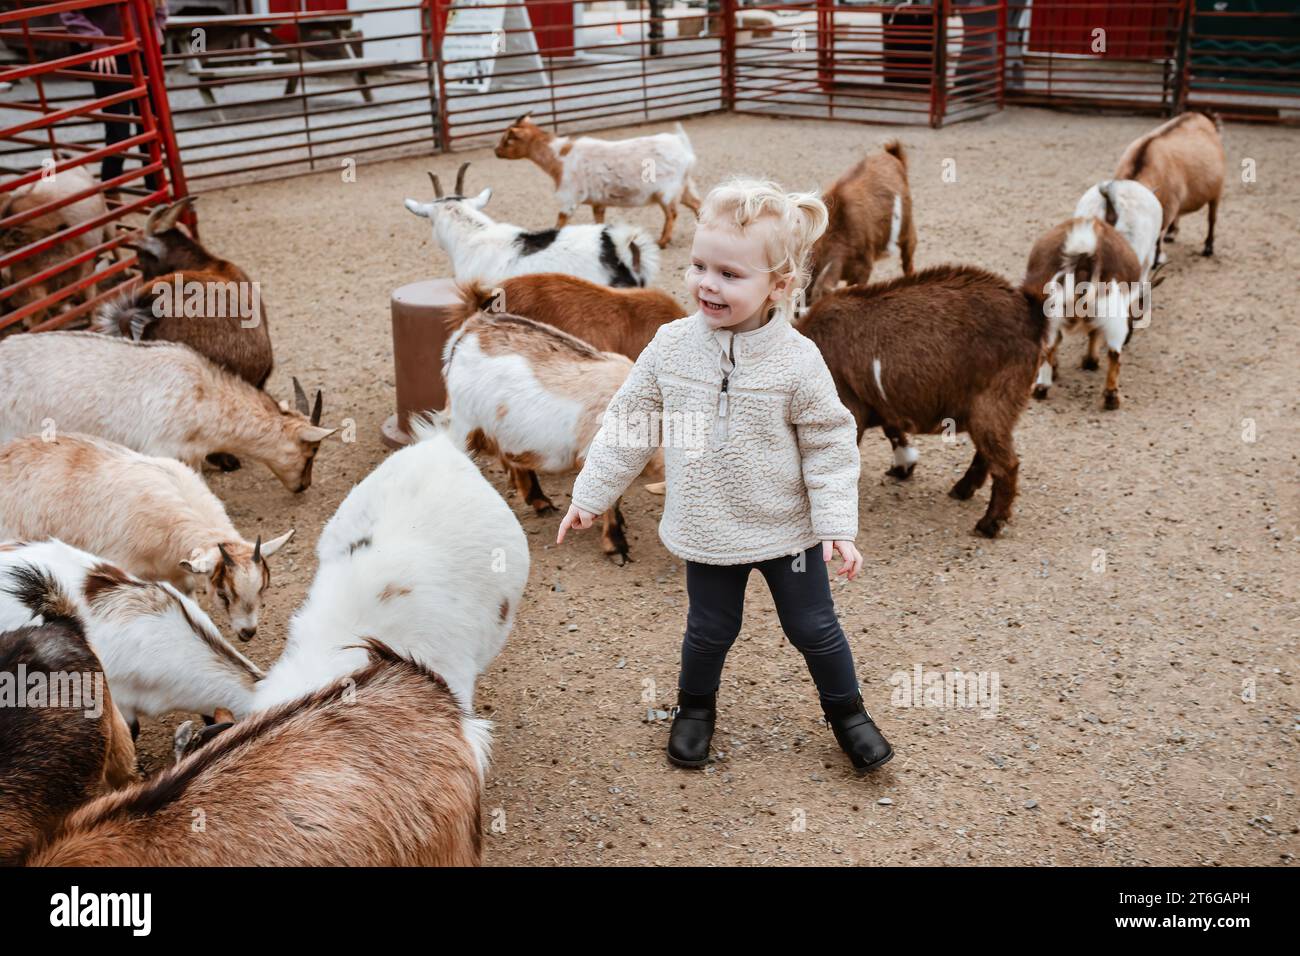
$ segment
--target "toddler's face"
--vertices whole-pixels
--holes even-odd
[[[703,224],[696,229],[686,281],[687,289],[712,328],[719,329],[752,323],[756,328],[769,303],[784,291],[787,280],[777,280],[768,268],[764,229],[771,225],[760,224],[748,228],[745,235],[733,228]]]

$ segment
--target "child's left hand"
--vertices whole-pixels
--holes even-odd
[[[853,580],[862,565],[862,556],[852,541],[844,540],[823,541],[823,560],[828,564],[832,559],[833,551],[838,551],[842,557],[843,563],[837,574],[847,574],[849,580]]]

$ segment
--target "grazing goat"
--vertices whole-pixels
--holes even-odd
[[[135,748],[124,719],[114,704],[99,661],[88,643],[74,605],[51,578],[30,568],[14,589],[32,621],[38,616],[44,623],[23,625],[9,631],[0,626],[0,867],[21,864],[25,846],[43,837],[70,811],[106,791],[124,786],[137,780]]]
[[[33,435],[0,446],[0,537],[35,539],[54,537],[100,556],[145,579],[166,581],[192,597],[201,581],[216,604],[227,611],[232,628],[244,642],[256,635],[263,591],[270,585],[268,560],[293,536],[293,529],[266,542],[249,542],[234,528],[222,504],[194,470],[174,459],[146,456],[114,443],[84,435],[62,434],[49,441]]]
[[[322,441],[336,430],[320,427],[321,397],[319,390],[309,419],[305,395],[298,386],[296,412],[182,344],[161,342],[137,343],[89,332],[54,332],[35,335],[16,335],[0,340],[0,443],[25,434],[50,434],[52,429],[83,433],[117,442],[144,454],[175,458],[199,470],[206,456],[219,451],[264,463],[289,490],[300,493],[311,485],[312,463]]]
[[[1094,185],[1080,199],[1074,212],[1074,218],[1097,218],[1112,226],[1129,244],[1138,259],[1144,281],[1150,278],[1154,269],[1163,259],[1161,248],[1161,231],[1163,212],[1159,199],[1145,186],[1134,180],[1111,180]]]
[[[1086,370],[1097,370],[1100,343],[1104,340],[1108,350],[1108,370],[1104,393],[1105,409],[1116,409],[1120,406],[1119,388],[1120,354],[1132,333],[1134,309],[1150,309],[1143,270],[1132,247],[1117,230],[1099,218],[1070,218],[1042,235],[1030,252],[1023,288],[1034,296],[1057,330],[1039,370],[1033,397],[1044,400],[1057,372],[1057,352],[1063,332],[1082,325],[1088,327],[1089,347],[1080,367]]]
[[[1013,427],[1026,406],[1043,349],[1056,332],[1032,298],[997,275],[970,266],[939,266],[879,284],[838,290],[820,298],[798,324],[798,330],[818,345],[836,383],[840,399],[856,418],[859,441],[866,428],[880,425],[893,446],[895,465],[886,473],[898,479],[910,478],[918,455],[907,439],[909,434],[968,431],[976,450],[971,466],[948,494],[962,501],[970,498],[992,472],[993,490],[988,509],[976,526],[976,532],[994,538],[1011,513],[1020,465],[1013,443]]]
[[[531,121],[530,114],[524,114],[505,131],[494,152],[499,159],[530,159],[554,180],[560,208],[556,226],[563,229],[580,204],[591,205],[596,223],[603,223],[606,207],[642,207],[657,203],[664,213],[664,224],[658,243],[661,249],[670,243],[676,222],[678,202],[689,207],[698,219],[701,201],[691,175],[696,158],[684,128],[677,122],[675,134],[665,133],[612,142],[592,137],[556,136]]]
[[[874,262],[889,255],[899,253],[904,274],[911,275],[917,238],[913,217],[905,150],[897,140],[892,140],[879,152],[868,155],[840,177],[823,195],[829,217],[827,230],[814,244],[809,274],[814,278],[808,296],[809,302],[835,288],[841,280],[850,285],[863,285],[870,281]]]
[[[451,259],[456,280],[496,283],[513,276],[546,272],[562,272],[597,283],[617,287],[645,287],[658,275],[659,250],[644,230],[630,225],[575,225],[532,232],[513,225],[496,222],[482,211],[492,193],[489,187],[473,198],[462,195],[464,172],[470,163],[461,164],[454,193],[445,197],[438,177],[430,172],[436,198],[430,204],[408,199],[404,202],[409,212],[431,220],[435,240]]]
[[[471,715],[475,680],[506,641],[528,576],[529,556],[525,535],[508,507],[469,459],[448,440],[444,425],[415,420],[415,442],[392,455],[351,491],[320,536],[319,570],[306,602],[292,620],[288,645],[257,693],[258,710],[146,784],[98,800],[77,811],[27,860],[34,865],[473,865],[481,862],[480,797],[490,743],[488,723]],[[187,824],[196,805],[205,808],[206,828],[198,834]]]
[[[259,288],[237,265],[214,256],[177,226],[178,220],[194,199],[186,197],[169,206],[156,209],[149,216],[141,239],[130,247],[136,250],[144,281],[139,288],[101,307],[94,321],[95,330],[135,341],[171,341],[185,344],[259,389],[264,387],[273,367],[272,345]]]
[[[632,370],[632,363],[626,356],[599,351],[586,342],[550,326],[516,315],[479,313],[466,320],[444,346],[443,365],[452,430],[459,447],[501,458],[518,492],[539,516],[556,510],[539,485],[536,472],[563,472],[580,468],[612,398]],[[618,502],[603,515],[601,539],[603,552],[621,566],[629,559],[624,520]],[[663,478],[662,449],[657,449],[646,474],[655,482]]]
[[[0,231],[0,256],[9,254],[38,241],[65,231],[76,229],[108,213],[102,193],[95,192],[75,201]],[[85,166],[77,166],[13,190],[0,201],[0,219],[8,219],[93,189],[99,182]],[[22,282],[91,250],[107,241],[107,226],[99,225],[64,240],[45,250],[8,266],[5,285]],[[92,257],[16,292],[7,303],[9,310],[18,310],[94,274],[96,264]],[[30,328],[48,319],[52,311],[60,313],[94,296],[97,287],[93,284],[77,293],[73,293],[52,307],[46,307],[29,314],[24,320],[25,327]]]
[[[1221,123],[1216,115],[1200,112],[1185,112],[1136,140],[1125,150],[1115,173],[1115,179],[1136,180],[1149,188],[1160,201],[1163,211],[1161,234],[1165,241],[1173,241],[1180,217],[1208,205],[1208,229],[1202,256],[1213,256],[1214,237],[1218,206],[1222,197],[1226,172],[1226,161],[1221,135]]]
[[[18,542],[0,545],[0,630],[30,619],[31,614],[21,597],[23,584],[34,571],[55,581],[75,606],[90,645],[98,656],[120,712],[135,734],[140,716],[154,717],[175,710],[212,716],[223,709],[241,717],[251,712],[254,688],[264,674],[225,640],[199,606],[167,583],[145,582],[100,558],[55,540],[34,543]]]
[[[505,312],[544,323],[583,340],[601,351],[615,352],[635,361],[662,325],[682,317],[687,313],[672,295],[657,289],[613,289],[556,272],[508,278],[493,289],[479,283],[465,283],[459,286],[465,309],[451,320],[455,328],[479,310],[495,315]]]

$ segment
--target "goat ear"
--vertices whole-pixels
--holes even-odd
[[[191,553],[189,558],[181,561],[180,566],[185,570],[193,574],[202,575],[209,575],[214,569],[219,556],[217,548],[206,551],[196,548]]]
[[[264,543],[261,546],[261,557],[264,559],[273,555],[294,537],[295,529],[291,529],[282,535]]]
[[[465,200],[476,209],[481,210],[485,207],[492,195],[491,187],[487,187],[476,196]]]
[[[147,230],[151,234],[165,232],[175,227],[180,218],[193,204],[195,197],[191,196],[186,196],[163,209],[156,219],[151,215]]]
[[[336,432],[338,428],[325,428],[315,425],[310,425],[303,428],[299,433],[300,440],[306,443],[311,444],[318,443]]]
[[[412,213],[423,218],[431,218],[433,204],[423,204],[413,199],[407,198],[404,202],[407,209]]]

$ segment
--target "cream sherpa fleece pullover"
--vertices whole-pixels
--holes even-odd
[[[661,326],[610,403],[572,492],[572,504],[596,515],[607,510],[645,466],[659,441],[664,445],[666,499],[659,534],[668,550],[681,559],[710,564],[738,564],[798,553],[823,540],[853,540],[856,536],[860,460],[854,418],[838,399],[833,379],[816,345],[776,314],[757,330],[741,333],[711,329],[701,312]]]

